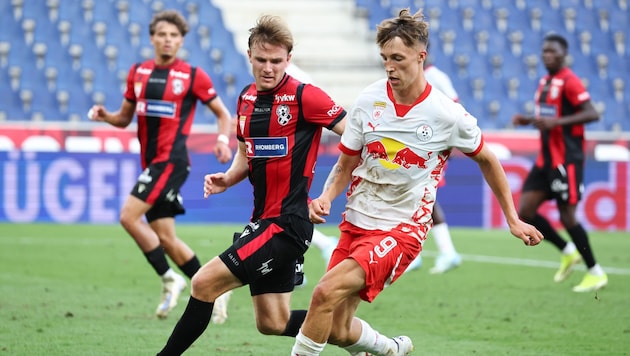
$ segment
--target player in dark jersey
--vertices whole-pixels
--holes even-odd
[[[240,145],[231,166],[226,172],[205,175],[204,188],[206,196],[220,193],[248,177],[253,187],[254,205],[251,221],[230,247],[202,267],[192,280],[192,293],[186,309],[159,355],[180,355],[203,333],[209,322],[216,298],[226,292],[248,284],[255,311],[257,328],[263,334],[293,336],[297,334],[306,314],[305,310],[290,310],[290,300],[294,285],[296,261],[304,254],[310,244],[314,224],[309,220],[308,191],[312,180],[323,126],[341,135],[345,126],[345,110],[318,87],[300,82],[286,74],[293,46],[292,34],[277,16],[262,16],[251,30],[248,43],[248,55],[255,81],[243,89],[238,100],[237,115],[237,136]]]
[[[185,279],[170,268],[165,252],[186,276],[192,278],[201,265],[193,250],[176,235],[174,217],[185,212],[179,192],[189,173],[190,163],[186,145],[195,113],[196,101],[201,101],[210,108],[217,118],[219,134],[214,150],[217,159],[223,164],[232,159],[232,153],[228,145],[231,115],[217,94],[210,78],[201,68],[194,67],[176,57],[189,27],[182,14],[169,10],[155,14],[149,26],[150,36],[156,58],[132,65],[127,78],[127,87],[120,109],[115,112],[110,112],[100,105],[93,106],[88,114],[93,121],[103,121],[117,127],[127,127],[131,122],[135,113],[137,117],[137,134],[141,149],[141,164],[143,171],[121,210],[120,221],[125,230],[132,236],[162,281],[162,297],[156,311],[158,317],[165,318],[177,303],[177,299],[186,285]],[[144,214],[147,222],[142,220]]]
[[[535,97],[536,110],[534,118],[518,114],[513,117],[514,125],[532,125],[540,131],[540,151],[536,161],[523,185],[519,214],[523,220],[528,221],[540,230],[548,241],[562,251],[561,266],[553,278],[557,283],[566,279],[575,265],[583,259],[589,269],[580,284],[572,289],[576,292],[585,292],[599,289],[607,284],[607,276],[595,259],[585,230],[576,218],[576,208],[583,190],[584,151],[584,124],[599,119],[599,115],[591,103],[590,96],[577,76],[565,64],[568,48],[566,39],[556,34],[552,34],[545,37],[542,49],[542,59],[548,72],[540,81]],[[560,215],[560,220],[573,242],[566,242],[551,225],[548,220],[537,212],[542,203],[555,198]]]

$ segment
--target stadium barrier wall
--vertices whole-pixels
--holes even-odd
[[[24,149],[20,146],[30,135],[23,132],[13,138],[14,148],[0,152],[0,223],[79,223],[110,224],[117,223],[120,209],[140,173],[139,158],[132,144],[124,145],[116,152],[103,153],[103,147],[96,149],[84,147],[87,152],[67,152],[63,138],[78,136],[72,133],[55,131],[55,135],[38,131],[36,136],[57,137],[60,149],[39,146],[52,152],[39,152],[34,148]],[[188,223],[246,223],[252,215],[252,193],[250,184],[245,181],[221,194],[203,200],[203,176],[208,173],[227,170],[229,164],[220,165],[210,151],[215,138],[211,133],[191,136],[191,173],[181,191],[187,211],[178,221]],[[588,230],[628,231],[630,227],[630,194],[627,189],[630,178],[630,164],[626,159],[602,161],[593,156],[593,145],[589,143],[589,154],[585,176],[585,186],[582,202],[578,208],[578,216]],[[455,153],[449,161],[446,177],[447,184],[438,191],[438,198],[445,211],[450,225],[491,228],[506,228],[500,209],[474,161]],[[501,158],[517,203],[520,197],[520,187],[535,157],[537,141],[534,135],[523,135],[518,138],[508,135],[486,135],[486,139]],[[337,157],[336,142],[325,137],[316,168],[316,173],[312,188],[312,195],[317,196],[329,171]],[[334,203],[328,223],[339,223],[345,200],[345,196],[339,196]],[[559,227],[558,215],[553,202],[543,205],[543,211]],[[121,142],[133,142],[133,134],[119,129],[115,135],[125,134]],[[102,134],[92,136],[110,139],[114,135]],[[621,147],[627,147],[625,140]]]

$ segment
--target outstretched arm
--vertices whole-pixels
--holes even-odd
[[[128,126],[131,122],[133,118],[135,111],[136,104],[125,99],[123,99],[120,109],[116,112],[109,113],[102,105],[95,105],[91,107],[87,115],[89,119],[93,121],[97,121],[106,122],[116,127],[124,128]]]
[[[488,147],[484,146],[478,154],[472,157],[478,164],[483,175],[498,201],[505,216],[511,233],[516,237],[522,240],[526,245],[533,246],[538,244],[544,237],[535,227],[520,220],[514,204],[506,175],[499,161]]]
[[[238,150],[230,167],[225,173],[218,173],[208,174],[204,176],[204,198],[206,198],[210,195],[224,192],[228,188],[238,183],[247,177],[249,168],[248,165],[248,160],[246,154],[246,146],[244,142],[239,142]]]

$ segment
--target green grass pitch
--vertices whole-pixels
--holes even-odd
[[[559,261],[559,253],[547,242],[535,248],[526,247],[506,231],[452,228],[453,241],[464,259],[461,267],[444,275],[431,275],[427,272],[433,263],[436,249],[431,237],[426,243],[422,268],[405,275],[385,291],[371,304],[363,303],[357,314],[387,336],[408,335],[414,342],[418,355],[630,355],[630,237],[627,233],[591,232],[591,241],[597,258],[609,274],[609,286],[596,293],[575,294],[570,289],[583,277],[584,269],[579,267],[564,283],[553,283],[552,278]],[[162,347],[186,304],[189,288],[167,320],[158,320],[153,313],[159,299],[161,284],[131,238],[118,226],[61,225],[41,224],[0,224],[0,355],[154,355]],[[186,355],[289,355],[293,338],[260,335],[256,330],[248,289],[242,288],[234,293],[229,306],[229,320],[222,326],[211,325]],[[232,232],[242,229],[240,225],[178,225],[178,235],[190,244],[204,262],[221,252],[231,240]],[[324,262],[318,249],[312,247],[307,254],[305,269],[309,284],[294,293],[292,304],[295,309],[307,308],[311,290],[324,271]],[[342,350],[329,344],[322,355],[348,355]],[[322,231],[336,235],[336,226],[323,226]]]

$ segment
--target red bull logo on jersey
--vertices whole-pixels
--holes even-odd
[[[410,148],[406,146],[402,143],[388,138],[385,138],[379,141],[375,141],[371,142],[366,145],[367,156],[378,160],[381,165],[387,169],[394,170],[402,167],[406,169],[413,167],[421,168],[423,169],[427,168],[426,161],[430,159],[431,155],[430,151],[425,158],[415,152]]]

